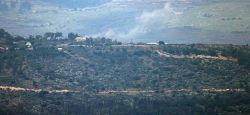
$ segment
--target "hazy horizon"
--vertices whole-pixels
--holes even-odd
[[[97,37],[97,36],[110,38],[125,42],[131,41],[140,42],[155,42],[160,40],[165,41],[168,43],[199,43],[240,44],[250,44],[250,29],[248,11],[250,8],[250,2],[243,0],[239,0],[235,1],[231,0],[215,0],[211,1],[203,0],[149,0],[145,1],[141,0],[93,0],[89,1],[73,0],[65,0],[61,1],[57,0],[38,0],[34,1],[30,0],[1,0],[0,5],[1,6],[0,13],[0,28],[6,29],[8,31],[12,34],[25,36],[37,34],[43,34],[46,32],[63,32],[66,38],[68,32],[75,32],[83,35]]]

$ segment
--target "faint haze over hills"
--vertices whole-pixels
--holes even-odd
[[[20,11],[26,9],[31,9],[32,7],[41,6],[46,6],[46,5],[58,7],[75,8],[91,7],[99,5],[109,1],[110,0],[89,0],[85,1],[81,0],[2,0],[0,1],[1,9],[2,10],[6,10],[4,11],[11,10]]]
[[[4,28],[14,34],[27,36],[33,34],[42,34],[48,31],[56,32],[55,31],[63,32],[65,37],[70,32],[76,32],[83,35],[94,36],[103,36],[128,42],[133,41],[154,42],[159,40],[163,40],[169,43],[222,43],[243,44],[250,43],[249,33],[250,31],[250,15],[248,12],[250,9],[250,1],[244,0],[145,0],[75,0],[0,0],[0,28]]]

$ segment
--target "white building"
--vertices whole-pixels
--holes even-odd
[[[26,42],[25,46],[26,44],[26,48],[27,46],[28,48],[32,47],[32,46],[31,42]]]
[[[146,43],[146,45],[160,45],[157,43]]]
[[[63,48],[58,48],[59,53],[60,52],[63,51]]]
[[[32,46],[31,42],[26,42],[26,44],[25,44],[27,48],[27,50],[33,50],[33,46]]]
[[[86,39],[86,37],[85,37],[79,36],[81,37],[77,37],[76,36],[75,41],[79,43],[80,42],[84,42]]]

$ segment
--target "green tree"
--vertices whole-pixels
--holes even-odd
[[[56,38],[55,37],[55,33],[50,32],[46,32],[44,35],[44,39],[45,37],[46,39],[50,37],[52,39]]]
[[[163,41],[159,41],[158,44],[161,45],[165,45],[165,42]]]
[[[71,32],[68,34],[68,39],[73,40],[77,37],[79,37],[79,35],[75,33]]]
[[[56,32],[55,35],[55,37],[63,37],[63,33],[61,32]]]
[[[95,42],[94,41],[92,37],[88,38],[87,37],[85,43],[89,45],[91,45]]]

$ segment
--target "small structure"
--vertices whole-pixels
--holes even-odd
[[[59,52],[62,52],[63,50],[63,48],[59,48],[61,47],[57,48]]]
[[[86,47],[86,45],[70,45],[70,47]]]
[[[50,40],[52,39],[52,37],[48,37],[45,39]]]
[[[31,42],[26,42],[26,44],[25,44],[28,48],[31,47],[32,47],[32,46]]]
[[[77,43],[80,43],[85,41],[86,39],[86,37],[79,36],[81,37],[76,37],[75,40]]]
[[[59,44],[58,43],[57,48],[68,48],[70,46],[68,44],[64,43],[63,44]]]
[[[26,44],[25,44],[27,48],[27,50],[33,50],[33,46],[32,46],[31,42],[26,42]]]
[[[157,43],[146,43],[146,45],[160,45]]]

